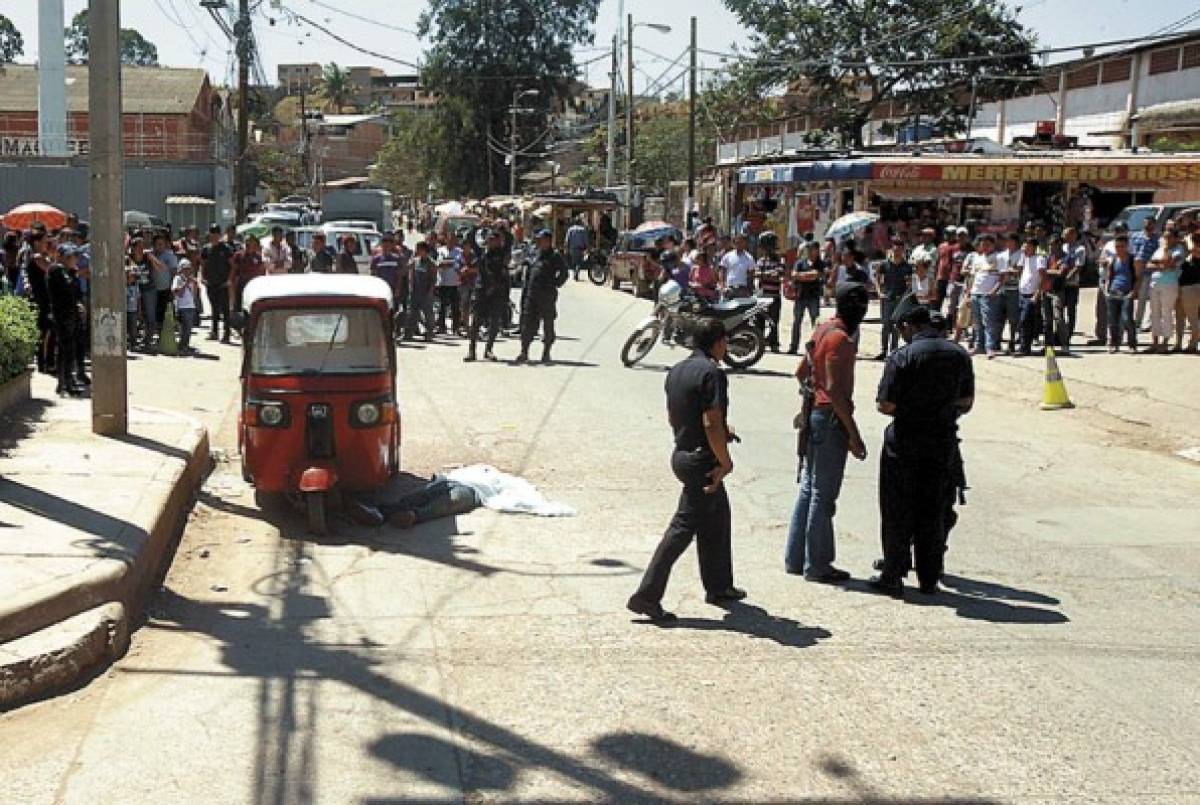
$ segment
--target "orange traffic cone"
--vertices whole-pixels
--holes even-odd
[[[1075,408],[1069,397],[1060,371],[1057,364],[1053,347],[1047,346],[1045,352],[1047,364],[1046,369],[1043,401],[1040,406],[1042,410],[1054,410]]]

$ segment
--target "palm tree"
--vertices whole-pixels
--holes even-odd
[[[348,71],[331,62],[323,68],[322,74],[319,83],[320,89],[329,103],[335,105],[336,111],[340,114],[353,96],[353,88],[350,81],[350,76]]]

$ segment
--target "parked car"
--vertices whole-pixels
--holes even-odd
[[[1125,208],[1116,216],[1110,224],[1108,233],[1111,237],[1113,226],[1119,222],[1124,222],[1128,227],[1131,233],[1142,230],[1148,218],[1152,218],[1156,221],[1158,231],[1161,232],[1165,223],[1185,213],[1191,212],[1194,216],[1200,212],[1200,201],[1189,201],[1158,204],[1152,204],[1132,205]]]
[[[315,227],[300,227],[295,230],[297,244],[307,250],[312,250],[312,235],[319,230],[326,235],[327,245],[340,253],[342,240],[349,235],[356,240],[355,260],[360,274],[369,274],[371,256],[381,244],[382,237],[380,233],[372,229],[346,227],[339,224],[325,224]]]
[[[616,246],[608,259],[609,277],[612,288],[619,289],[622,283],[629,283],[637,296],[652,299],[660,271],[655,244],[657,240],[667,234],[673,234],[681,243],[683,234],[676,228],[667,226],[653,229],[642,228],[636,231],[627,231],[620,233]]]
[[[472,214],[465,213],[454,215],[439,215],[433,224],[433,232],[442,237],[448,233],[456,234],[464,230],[472,229],[479,226],[483,222],[480,217]]]

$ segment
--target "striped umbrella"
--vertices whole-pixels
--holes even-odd
[[[834,221],[824,235],[825,238],[832,238],[839,244],[845,239],[879,220],[879,214],[861,211],[846,214]]]
[[[28,229],[34,222],[42,222],[49,230],[58,229],[64,226],[66,222],[66,214],[60,210],[47,204],[39,203],[27,203],[13,208],[3,218],[4,225],[7,229],[16,230]]]

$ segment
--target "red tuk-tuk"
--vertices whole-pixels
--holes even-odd
[[[380,278],[358,275],[301,274],[259,277],[247,284],[242,298],[246,316],[243,334],[242,401],[239,418],[239,445],[245,478],[262,492],[298,495],[303,500],[310,529],[321,534],[326,530],[327,495],[334,491],[359,492],[383,486],[400,467],[401,423],[396,394],[396,361],[392,329],[392,289]]]

